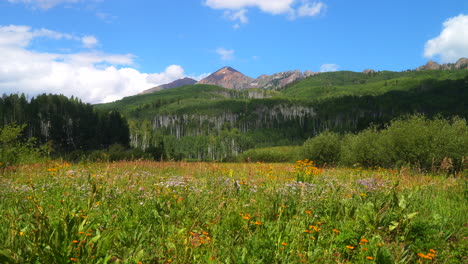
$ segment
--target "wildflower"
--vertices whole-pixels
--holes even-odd
[[[382,247],[383,244],[379,243],[377,245],[378,247]]]
[[[79,243],[79,241],[77,240],[73,240],[72,244],[73,243]]]
[[[209,233],[205,231],[201,232],[205,235],[209,235]]]
[[[305,210],[305,214],[306,212],[309,216],[310,214],[311,216],[312,212],[308,210]]]
[[[213,260],[217,259],[213,256],[209,258],[209,260]]]
[[[308,232],[318,232],[321,230],[316,226],[309,226],[309,229],[312,229]]]
[[[369,256],[365,257],[369,260],[373,260],[373,257]]]
[[[331,230],[336,233],[334,234],[339,234],[340,231],[336,229]]]
[[[430,252],[435,254],[437,251],[433,250],[434,249],[429,249],[429,253]]]
[[[281,245],[285,246],[289,245],[285,242],[282,242]]]
[[[432,259],[434,258],[432,256],[426,255],[422,253],[418,253],[417,255],[422,258],[425,259],[433,260]]]
[[[77,262],[78,260],[77,259],[72,257],[71,259],[70,257],[70,261],[72,261]]]
[[[346,247],[351,250],[352,250],[356,247],[348,245],[347,245]]]
[[[363,240],[362,238],[360,242],[363,243],[368,243],[369,241],[367,239],[363,238]]]
[[[360,250],[364,251],[368,251],[368,249],[367,248],[363,248]]]
[[[255,225],[261,225],[263,224],[259,221],[257,221],[256,220]]]
[[[24,232],[22,231],[20,231],[19,234],[20,236],[24,236]]]

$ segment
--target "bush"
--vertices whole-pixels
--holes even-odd
[[[31,138],[27,141],[21,141],[21,135],[26,125],[19,126],[15,124],[10,124],[0,128],[0,168],[20,163],[31,162],[37,161],[40,157],[44,147],[39,148],[35,148],[35,139]]]
[[[466,121],[460,118],[446,119],[440,117],[430,120],[420,115],[416,115],[393,120],[384,130],[378,130],[374,127],[369,128],[357,134],[347,134],[342,139],[337,133],[325,132],[305,142],[303,157],[314,161],[319,165],[339,163],[346,166],[361,165],[365,167],[398,167],[404,165],[409,165],[415,168],[426,170],[441,170],[448,173],[452,173],[466,169],[466,162],[468,158],[468,127]]]
[[[395,164],[408,163],[414,166],[422,169],[439,168],[444,160],[452,166],[446,165],[448,170],[462,170],[464,157],[468,156],[468,128],[465,120],[458,118],[449,120],[438,117],[433,120],[429,120],[423,116],[417,115],[392,121],[390,125],[382,134],[388,144],[385,149],[387,153]]]
[[[296,161],[300,159],[301,150],[302,148],[298,146],[282,146],[280,147],[260,148],[247,150],[239,156],[239,159],[243,161],[262,162],[292,162]]]
[[[343,139],[340,157],[340,162],[342,165],[351,166],[358,164],[367,167],[374,167],[378,166],[383,167],[388,167],[393,165],[390,157],[387,153],[388,149],[388,145],[386,138],[382,137],[382,133],[373,128],[369,128],[357,134],[347,134]]]
[[[315,137],[307,140],[304,144],[303,149],[303,158],[307,159],[312,160],[318,165],[332,165],[336,164],[339,160],[340,153],[341,149],[341,137],[339,134],[327,131]]]

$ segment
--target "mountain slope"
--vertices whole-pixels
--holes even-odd
[[[153,88],[148,89],[140,93],[141,94],[147,94],[166,89],[170,89],[175,88],[186,85],[189,85],[197,83],[197,81],[191,78],[186,78],[176,80],[170,83],[161,85]]]

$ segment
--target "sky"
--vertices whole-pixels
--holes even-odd
[[[468,0],[379,0],[360,0],[354,1],[330,0],[69,0],[0,0],[0,94],[25,93],[29,98],[45,92],[77,97],[88,103],[109,102],[140,93],[144,90],[185,77],[200,79],[225,66],[230,66],[251,77],[292,70],[321,72],[342,70],[361,71],[365,69],[400,71],[417,68],[431,59],[440,63],[452,63],[463,57],[468,57]]]

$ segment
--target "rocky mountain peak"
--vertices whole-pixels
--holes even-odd
[[[248,88],[249,84],[253,81],[253,79],[228,66],[227,66],[220,69],[199,82],[199,84],[211,84],[220,86],[225,88],[234,89],[243,89]]]
[[[464,69],[468,69],[468,59],[466,58],[460,58],[456,63],[452,63],[440,64],[431,60],[429,61],[424,65],[417,68],[416,70],[451,70]]]

